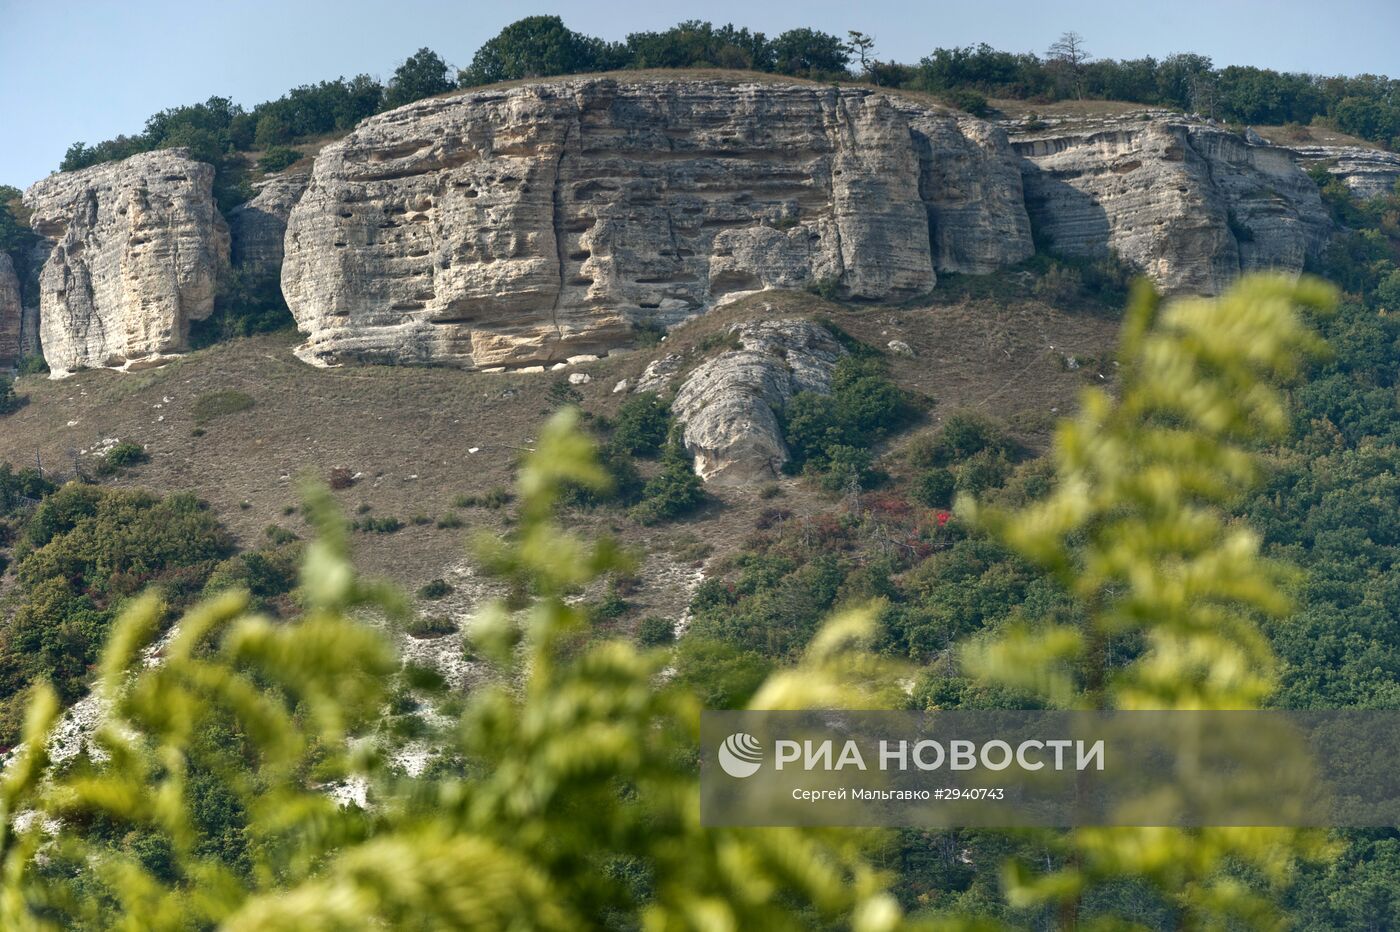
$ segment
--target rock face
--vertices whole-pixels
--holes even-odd
[[[24,312],[21,299],[20,285],[11,256],[0,251],[0,371],[15,369],[24,353],[22,338]]]
[[[777,413],[799,391],[828,392],[834,364],[846,352],[827,330],[806,320],[773,320],[735,324],[729,331],[738,337],[742,348],[726,352],[701,364],[685,379],[672,405],[673,414],[684,425],[683,440],[695,461],[695,470],[703,479],[721,484],[738,485],[775,477],[790,455],[782,436]]]
[[[1012,146],[1022,155],[1025,196],[1032,223],[1051,251],[1094,258],[1114,252],[1169,292],[1216,294],[1242,272],[1265,268],[1300,271],[1307,256],[1321,251],[1332,228],[1315,186],[1286,149],[1248,143],[1237,135],[1204,124],[1159,119],[1056,131],[1015,138]]]
[[[573,79],[423,101],[371,118],[318,156],[309,187],[290,214],[282,279],[284,295],[308,339],[303,356],[324,361],[358,357],[490,367],[546,364],[579,353],[601,353],[625,340],[635,320],[675,322],[737,292],[825,283],[853,299],[899,299],[929,290],[939,270],[986,271],[1021,260],[1033,251],[1014,158],[1000,129],[859,89],[711,80],[617,81]]]
[[[1308,146],[1293,148],[1297,156],[1306,162],[1323,164],[1330,175],[1340,179],[1357,197],[1366,198],[1396,194],[1396,183],[1400,181],[1400,154],[1361,147]]]
[[[23,196],[32,213],[32,226],[53,247],[39,275],[42,348],[55,378],[81,367],[131,368],[185,349],[190,321],[206,318],[213,310],[216,285],[228,262],[229,235],[212,197],[213,167],[190,159],[184,150],[174,149],[140,154],[125,160],[52,176],[33,185]]]
[[[310,181],[309,169],[275,175],[264,183],[254,198],[230,211],[228,221],[231,237],[231,256],[234,267],[254,278],[280,278],[284,252],[283,246],[288,218]]]

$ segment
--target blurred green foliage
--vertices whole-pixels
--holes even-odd
[[[93,751],[56,764],[45,753],[58,699],[46,686],[29,694],[25,745],[0,781],[0,924],[13,929],[70,928],[221,929],[504,928],[804,929],[836,922],[872,932],[901,928],[900,911],[862,851],[868,840],[860,832],[702,830],[693,757],[700,705],[691,694],[658,678],[668,655],[615,640],[581,641],[588,613],[567,597],[578,588],[628,563],[612,541],[585,542],[555,523],[554,503],[566,484],[605,485],[608,479],[568,410],[552,420],[520,474],[520,521],[507,539],[480,538],[477,558],[516,595],[484,610],[472,626],[472,650],[497,666],[501,679],[475,691],[445,738],[453,764],[409,778],[360,740],[384,708],[398,663],[386,637],[354,617],[365,612],[405,621],[406,601],[387,587],[360,581],[348,564],[346,527],[323,490],[308,493],[319,537],[305,549],[300,615],[277,624],[249,609],[246,593],[229,591],[188,610],[173,626],[156,665],[141,660],[161,629],[167,609],[154,594],[133,602],[113,629],[97,673],[103,712]],[[892,701],[897,673],[862,650],[873,634],[869,614],[851,613],[830,621],[795,666],[767,678],[752,697],[753,708],[872,707]],[[368,806],[340,805],[327,790],[329,784],[364,787]]]

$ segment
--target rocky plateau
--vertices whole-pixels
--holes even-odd
[[[1287,148],[1164,111],[1029,126],[995,125],[899,94],[797,82],[571,78],[429,98],[371,118],[317,154],[313,168],[269,177],[253,199],[221,217],[212,197],[212,169],[177,149],[154,152],[41,180],[24,195],[43,243],[36,301],[20,299],[12,270],[0,269],[0,367],[12,368],[37,330],[55,378],[82,367],[133,368],[184,349],[190,322],[210,315],[232,249],[233,266],[249,279],[276,279],[306,340],[299,355],[320,365],[356,361],[439,364],[479,369],[545,369],[626,346],[637,324],[671,324],[753,291],[810,287],[854,301],[897,302],[927,293],[944,273],[982,274],[1017,265],[1040,246],[1070,256],[1117,256],[1170,292],[1216,293],[1242,272],[1265,267],[1296,271],[1324,246],[1332,227],[1305,166],[1320,162],[1360,194],[1390,190],[1400,175],[1400,156],[1367,149]],[[39,325],[23,325],[27,303],[39,305]]]

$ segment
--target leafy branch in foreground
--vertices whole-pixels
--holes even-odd
[[[278,624],[249,611],[245,593],[228,592],[185,613],[162,644],[160,663],[147,662],[163,612],[151,596],[133,603],[115,626],[102,659],[98,694],[104,709],[93,752],[56,765],[45,754],[57,707],[51,690],[35,691],[24,744],[0,783],[0,925],[8,929],[90,928],[288,930],[384,928],[455,929],[799,929],[834,923],[872,932],[902,927],[900,912],[863,854],[866,835],[793,829],[712,831],[701,829],[694,753],[700,708],[693,696],[665,681],[668,654],[586,637],[587,611],[567,597],[626,562],[611,541],[584,542],[554,522],[554,503],[565,485],[601,486],[607,479],[568,410],[551,421],[519,477],[520,521],[511,539],[479,542],[481,564],[512,583],[513,598],[485,610],[472,626],[473,650],[500,666],[499,683],[477,689],[446,739],[449,765],[412,777],[392,767],[361,736],[371,732],[399,664],[388,638],[358,615],[403,616],[404,599],[388,588],[359,583],[347,560],[347,530],[322,491],[311,497],[321,536],[307,548],[302,587],[303,616]],[[891,701],[892,672],[862,650],[873,632],[870,613],[855,611],[829,624],[796,668],[769,681],[755,700],[759,708],[866,707]],[[368,808],[338,805],[325,787],[349,779],[367,785]]]
[[[1055,441],[1056,489],[1049,497],[1011,514],[959,502],[963,514],[1059,582],[1083,608],[1083,626],[1046,619],[1012,628],[965,651],[965,664],[984,678],[1035,691],[1060,707],[1102,709],[1255,709],[1275,686],[1275,658],[1258,621],[1286,616],[1288,568],[1261,558],[1259,535],[1227,517],[1227,508],[1256,480],[1258,445],[1283,436],[1289,423],[1281,383],[1297,375],[1304,358],[1326,349],[1298,312],[1301,307],[1329,313],[1336,299],[1332,288],[1316,280],[1251,275],[1218,299],[1178,300],[1162,308],[1151,288],[1140,284],[1127,311],[1121,350],[1121,390],[1117,400],[1097,388],[1086,391],[1077,417],[1062,424]],[[1214,828],[1193,832],[1162,828],[1082,829],[1060,837],[1067,867],[1037,877],[1016,866],[1008,874],[1008,899],[1021,906],[1058,904],[1064,925],[1077,922],[1079,900],[1091,885],[1132,877],[1154,886],[1176,910],[1176,927],[1193,928],[1232,921],[1273,929],[1280,919],[1267,898],[1243,879],[1250,872],[1270,885],[1283,882],[1299,857],[1322,857],[1326,849],[1319,833],[1267,828]]]

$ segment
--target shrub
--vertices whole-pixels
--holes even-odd
[[[657,455],[666,441],[671,425],[669,405],[654,393],[647,392],[634,395],[624,402],[618,412],[615,426],[610,443],[625,452],[634,456],[648,457]]]
[[[192,411],[196,424],[204,425],[217,418],[251,409],[255,404],[254,398],[243,392],[235,390],[222,390],[199,396],[194,405]]]
[[[453,501],[454,507],[463,508],[472,508],[477,507],[495,510],[500,508],[512,501],[512,494],[503,487],[497,486],[481,494],[465,494],[457,496]]]
[[[248,592],[259,609],[283,615],[283,609],[291,606],[282,599],[295,590],[299,580],[299,571],[304,549],[294,534],[285,531],[279,534],[268,534],[274,546],[250,551],[230,558],[217,565],[210,575],[204,589],[206,595],[230,589],[241,589]],[[283,530],[278,528],[269,528],[269,532]]]
[[[1032,293],[1038,298],[1052,304],[1068,304],[1074,302],[1082,295],[1084,286],[1083,278],[1078,268],[1061,262],[1055,261],[1036,279],[1032,287]]]
[[[913,480],[912,497],[919,503],[930,508],[945,508],[951,506],[957,480],[949,469],[939,467],[923,471]]]
[[[984,451],[1010,456],[1017,451],[1017,446],[999,425],[989,418],[973,411],[961,410],[951,413],[933,435],[919,437],[911,446],[909,456],[911,462],[919,467],[947,466]]]
[[[20,409],[28,400],[23,396],[18,395],[15,390],[13,379],[7,376],[0,375],[0,416],[12,413]]]
[[[837,301],[841,299],[842,291],[839,276],[829,276],[811,280],[806,287],[809,292],[828,301]]]
[[[258,160],[259,169],[267,173],[275,173],[284,170],[302,159],[302,154],[297,150],[284,146],[272,146]]]
[[[442,598],[454,592],[454,587],[441,578],[435,578],[420,588],[417,593],[419,599],[434,600]]]
[[[984,450],[968,458],[957,470],[956,487],[958,491],[974,495],[978,495],[988,490],[1001,487],[1009,477],[1011,472],[1011,465],[1003,453]]]
[[[990,111],[987,99],[984,95],[974,90],[966,89],[959,89],[940,94],[941,100],[950,106],[976,116],[981,117],[987,115]]]
[[[644,524],[654,524],[680,517],[693,511],[706,501],[707,497],[699,477],[695,474],[689,457],[679,440],[674,436],[667,445],[662,461],[661,471],[646,483],[641,492],[641,501],[633,510],[634,517]]]
[[[366,516],[352,522],[352,528],[357,531],[383,534],[394,533],[402,529],[405,525],[401,520],[395,517],[382,517]]]
[[[57,487],[43,476],[37,469],[31,467],[15,471],[11,465],[7,462],[0,464],[0,516],[10,515],[23,506],[41,500],[55,491]]]
[[[913,419],[915,408],[910,398],[887,377],[880,357],[862,354],[843,357],[833,371],[830,395],[801,391],[789,402],[782,416],[784,433],[791,455],[786,467],[790,472],[805,468],[819,474],[836,469],[840,474],[823,480],[828,487],[842,489],[853,481],[862,486],[868,485],[877,475],[871,468],[870,447]]]
[[[639,624],[636,637],[640,644],[650,647],[657,647],[673,643],[675,639],[673,623],[669,619],[659,616],[652,615],[644,618]]]
[[[827,451],[827,458],[820,480],[823,487],[830,491],[845,492],[865,488],[874,484],[877,474],[873,468],[873,456],[869,449],[842,444],[834,446]]]
[[[444,514],[437,519],[436,526],[439,529],[456,529],[464,526],[464,521],[459,515],[451,512]]]
[[[667,335],[667,329],[664,324],[654,319],[646,319],[633,323],[632,328],[634,342],[640,347],[646,348],[659,345]]]
[[[416,639],[434,639],[457,633],[460,627],[452,618],[419,616],[413,619],[406,624],[404,629],[406,634]]]
[[[265,536],[275,545],[283,545],[291,543],[299,539],[295,533],[289,530],[276,525],[270,525],[265,528]]]
[[[0,646],[0,739],[9,744],[16,737],[27,699],[27,685],[43,680],[52,682],[65,702],[84,694],[91,664],[121,602],[147,587],[159,588],[167,604],[177,609],[199,595],[214,568],[232,552],[233,542],[204,505],[186,494],[160,499],[145,492],[71,483],[47,495],[28,520],[16,546],[16,578],[20,602]],[[37,477],[19,473],[8,478],[0,466],[0,495],[6,486],[18,486],[28,498],[52,488]]]
[[[51,370],[42,354],[24,356],[19,362],[17,369],[17,375],[24,376],[46,374]]]
[[[256,276],[238,269],[225,274],[216,297],[214,313],[205,319],[191,323],[189,341],[191,348],[200,349],[222,341],[293,328],[296,323],[286,304],[277,276]]]
[[[115,445],[104,454],[98,465],[98,472],[102,475],[113,475],[125,468],[144,463],[149,461],[149,455],[141,444],[129,441],[123,441]]]

